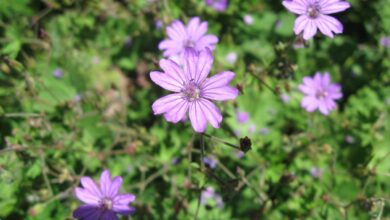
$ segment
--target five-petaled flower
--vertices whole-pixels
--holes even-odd
[[[208,78],[207,77],[211,69],[213,62],[212,52],[208,49],[198,52],[188,47],[184,56],[183,68],[171,60],[161,59],[160,66],[164,72],[155,71],[151,72],[150,76],[153,82],[165,89],[175,93],[162,97],[153,103],[152,108],[155,115],[163,114],[166,120],[173,123],[177,123],[186,117],[187,111],[193,128],[195,131],[200,133],[205,131],[208,122],[215,128],[219,128],[222,118],[221,112],[211,100],[222,101],[235,99],[238,94],[238,90],[236,88],[229,86],[230,81],[234,78],[235,73],[229,71],[225,71]]]
[[[125,215],[126,216],[133,213],[136,210],[128,205],[136,199],[135,195],[131,194],[118,194],[122,183],[122,177],[117,176],[111,179],[110,171],[106,170],[101,174],[100,181],[100,187],[98,187],[90,177],[82,177],[80,181],[81,181],[83,188],[77,187],[75,190],[75,194],[78,199],[86,204],[80,206],[79,208],[74,211],[73,216],[78,219],[85,220],[118,220],[117,214]]]
[[[167,27],[167,34],[169,38],[160,42],[159,47],[160,50],[164,50],[163,54],[165,57],[174,58],[180,63],[183,58],[186,48],[192,48],[198,52],[205,50],[205,48],[209,48],[210,50],[214,50],[215,46],[219,39],[214,35],[205,35],[208,29],[208,22],[201,22],[199,17],[193,17],[189,22],[186,27],[181,21],[177,20],[173,21],[171,25]]]
[[[304,77],[303,79],[304,83],[299,86],[300,91],[304,93],[305,95],[301,102],[301,106],[307,110],[307,111],[312,112],[318,109],[322,114],[327,115],[331,112],[330,111],[336,108],[335,100],[342,98],[341,87],[340,85],[331,83],[331,79],[329,73],[322,74],[317,72],[314,77]]]
[[[282,4],[291,12],[299,15],[295,21],[294,30],[295,34],[300,35],[303,31],[303,38],[307,40],[313,37],[316,33],[318,28],[324,35],[333,38],[335,34],[339,34],[343,32],[343,26],[340,21],[333,17],[328,15],[331,14],[344,11],[350,7],[350,5],[348,2],[339,0],[284,0]]]

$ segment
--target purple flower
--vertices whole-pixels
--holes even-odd
[[[322,170],[316,167],[314,167],[310,169],[310,172],[311,176],[315,178],[319,178],[322,174]]]
[[[333,38],[334,34],[339,34],[343,32],[343,26],[338,20],[328,15],[331,14],[344,11],[350,7],[349,3],[345,1],[337,0],[285,0],[281,3],[291,12],[299,15],[295,21],[294,30],[295,34],[297,35],[303,32],[303,37],[306,41],[313,37],[316,33],[318,28],[324,35]]]
[[[247,14],[245,15],[244,15],[243,19],[245,24],[248,25],[252,25],[253,23],[253,17],[251,15]]]
[[[217,160],[213,157],[211,156],[207,156],[203,158],[203,163],[205,164],[212,169],[216,168],[217,164]]]
[[[155,24],[156,29],[160,30],[163,26],[163,22],[161,20],[157,20],[156,19]]]
[[[269,128],[265,127],[261,129],[260,130],[260,134],[264,135],[268,135],[270,131],[269,132]]]
[[[206,5],[207,5],[213,8],[217,11],[221,12],[226,10],[228,5],[228,0],[205,0]]]
[[[63,76],[63,72],[60,68],[56,68],[53,72],[53,76],[58,79],[62,78]]]
[[[237,53],[233,52],[231,52],[227,54],[225,58],[228,63],[232,65],[234,65],[236,63],[237,59]]]
[[[160,60],[160,66],[164,72],[154,71],[150,73],[151,80],[161,87],[175,93],[162,97],[153,103],[152,108],[155,115],[163,114],[165,118],[168,122],[176,123],[183,119],[188,113],[192,126],[195,131],[200,133],[205,131],[208,122],[215,128],[219,128],[222,118],[221,112],[211,100],[222,101],[234,99],[238,96],[238,91],[236,88],[229,86],[229,82],[234,78],[235,73],[229,71],[225,71],[213,76],[210,78],[206,78],[210,72],[213,62],[213,57],[210,50],[207,49],[199,53],[189,47],[185,52],[183,67],[172,61],[164,59]]]
[[[383,47],[390,48],[390,37],[383,37],[380,39],[380,43]]]
[[[355,142],[355,138],[353,136],[349,135],[348,134],[345,138],[345,141],[349,144],[353,144]]]
[[[125,215],[126,216],[135,212],[135,208],[129,206],[129,204],[135,200],[136,196],[132,194],[119,194],[119,190],[121,186],[122,182],[122,177],[117,176],[111,179],[110,171],[106,170],[101,174],[100,181],[100,189],[90,177],[82,177],[80,181],[83,188],[77,187],[75,190],[75,194],[78,199],[85,203],[75,210],[73,214],[74,218],[81,219],[94,219],[111,220],[118,219],[117,214]]]
[[[327,115],[331,112],[330,111],[336,108],[336,104],[334,100],[340,99],[342,96],[341,90],[341,86],[337,84],[332,84],[331,79],[329,73],[322,74],[317,72],[314,77],[304,77],[303,79],[304,83],[299,86],[300,91],[304,93],[305,95],[301,102],[301,106],[309,112],[314,112],[317,108],[322,114]]]
[[[240,112],[240,111],[236,113],[236,118],[237,122],[242,124],[246,123],[249,119],[249,113],[247,112]]]
[[[256,130],[256,125],[252,124],[251,124],[248,129],[248,133],[253,134]]]
[[[202,191],[201,195],[200,202],[202,205],[206,205],[210,200],[214,202],[215,203],[217,207],[222,209],[224,206],[224,204],[221,196],[215,192],[215,190],[211,187],[207,187],[206,189]]]
[[[245,155],[245,153],[239,150],[235,150],[234,153],[235,156],[240,159],[241,158]]]
[[[285,104],[289,103],[290,99],[290,96],[288,94],[284,93],[282,93],[280,97],[283,103],[285,103]]]
[[[214,35],[205,35],[208,29],[208,23],[200,21],[199,17],[193,17],[189,22],[186,27],[181,21],[177,20],[173,21],[171,25],[166,28],[169,39],[163,40],[159,45],[159,49],[164,51],[163,56],[168,57],[179,56],[181,60],[184,55],[186,48],[193,48],[197,52],[203,51],[207,48],[214,51],[215,45],[218,41],[218,38]]]

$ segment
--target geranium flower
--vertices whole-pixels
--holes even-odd
[[[177,20],[173,21],[171,25],[166,28],[169,39],[163,40],[159,45],[159,49],[164,51],[163,55],[170,58],[175,57],[179,57],[178,60],[180,63],[186,49],[187,48],[193,48],[197,53],[206,49],[204,48],[208,48],[214,51],[215,45],[218,41],[218,38],[214,35],[206,35],[208,28],[208,22],[201,22],[199,17],[193,17],[189,22],[186,27],[181,21]]]
[[[85,220],[118,220],[117,214],[125,215],[126,216],[133,213],[136,210],[128,205],[135,200],[136,196],[132,194],[119,194],[119,190],[121,186],[122,182],[122,177],[118,176],[112,179],[109,171],[105,170],[101,175],[100,180],[100,187],[97,186],[93,180],[89,177],[82,177],[80,181],[83,188],[77,187],[75,190],[75,194],[78,199],[85,203],[75,210],[73,214],[74,218]]]
[[[334,109],[336,108],[335,100],[340,99],[342,96],[341,90],[341,86],[337,84],[332,84],[331,79],[329,73],[322,74],[317,72],[313,78],[309,77],[304,77],[303,80],[304,83],[299,86],[300,91],[304,93],[305,95],[301,102],[301,106],[307,110],[307,111],[312,112],[318,109],[322,114],[327,115]]]
[[[340,21],[333,17],[328,15],[331,14],[344,11],[350,7],[350,5],[348,2],[339,0],[285,0],[281,3],[291,12],[299,15],[295,21],[294,30],[295,34],[298,35],[303,32],[303,38],[307,40],[313,37],[316,33],[318,28],[324,35],[333,38],[335,34],[339,34],[343,32],[343,26]]]
[[[185,53],[183,67],[171,60],[161,59],[160,66],[164,72],[155,71],[151,72],[150,76],[153,82],[165,89],[175,93],[162,97],[153,103],[152,108],[155,115],[163,114],[166,120],[173,123],[177,123],[187,116],[187,111],[193,128],[197,132],[204,132],[208,121],[214,128],[218,128],[222,120],[222,116],[219,110],[211,100],[222,101],[235,99],[238,94],[238,90],[236,88],[229,86],[229,82],[234,78],[235,74],[229,71],[225,71],[211,77],[207,78],[213,63],[213,57],[209,49],[204,50],[200,53],[189,47]]]

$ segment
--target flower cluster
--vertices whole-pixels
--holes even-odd
[[[222,114],[214,102],[232,100],[238,96],[238,89],[229,85],[235,76],[235,72],[223,71],[213,76],[208,77],[213,65],[214,59],[212,52],[219,40],[215,35],[207,35],[208,23],[203,21],[198,16],[190,19],[186,27],[180,20],[175,20],[166,30],[169,38],[159,43],[159,49],[163,51],[165,58],[160,60],[159,65],[162,70],[150,72],[150,78],[156,84],[172,93],[156,100],[151,107],[155,115],[163,115],[168,122],[177,123],[189,119],[195,132],[201,133],[205,131],[208,123],[215,128],[219,128],[223,118]],[[119,193],[122,182],[122,177],[118,176],[112,179],[109,171],[107,170],[101,174],[99,186],[89,177],[82,177],[80,181],[82,186],[75,189],[75,196],[85,204],[74,211],[73,216],[79,219],[101,219],[105,220],[118,219],[117,214],[126,216],[131,214],[136,210],[128,205],[135,200],[135,195]],[[334,34],[341,34],[344,28],[339,21],[328,14],[344,11],[350,7],[349,2],[338,0],[285,0],[281,3],[290,11],[299,15],[295,22],[294,32],[298,35],[302,35],[305,40],[312,38],[316,33],[318,28],[324,35],[334,38]],[[317,72],[314,77],[304,77],[299,89],[305,96],[301,102],[301,106],[308,111],[312,112],[318,109],[322,114],[327,115],[336,108],[335,100],[342,99],[341,86],[331,83],[330,73],[321,74]],[[207,200],[213,199],[219,208],[223,208],[222,198],[209,186],[201,195],[201,203],[206,204]],[[218,11],[224,11],[227,7],[227,0],[206,0],[206,4]],[[249,119],[249,113],[238,111],[236,117],[238,123],[246,123]],[[202,162],[211,168],[216,168],[217,160],[211,156],[203,158]],[[246,146],[245,152],[250,149],[251,143],[248,137],[240,140],[240,146]],[[237,61],[237,54],[230,52],[226,58],[231,65]],[[253,24],[253,17],[245,14],[244,19],[245,24],[249,25]],[[312,177],[320,177],[320,172],[316,167],[310,170]],[[54,77],[62,78],[62,71],[57,68],[53,73]],[[264,128],[259,132],[264,135],[269,133],[268,128]],[[382,39],[381,44],[387,47],[388,39]],[[290,98],[286,95],[282,99],[286,104]],[[162,28],[162,22],[156,24],[156,28]],[[253,125],[249,130],[253,132],[257,128]],[[242,157],[242,151],[237,157]]]
[[[215,128],[219,128],[222,120],[222,114],[212,101],[223,101],[235,99],[239,93],[236,88],[229,86],[230,81],[234,78],[235,73],[228,71],[221,72],[209,78],[208,77],[213,65],[214,59],[212,52],[215,48],[218,38],[213,35],[205,35],[207,31],[207,22],[203,22],[197,17],[190,20],[186,27],[181,21],[174,21],[167,29],[167,33],[170,39],[164,40],[159,44],[159,48],[164,51],[163,55],[169,59],[161,59],[159,64],[162,71],[151,71],[150,76],[152,81],[164,89],[174,93],[163,97],[153,103],[152,108],[155,115],[163,115],[168,122],[177,123],[184,120],[188,117],[194,130],[200,133],[204,132],[208,122]]]
[[[339,0],[284,0],[282,3],[289,11],[298,15],[299,15],[295,22],[294,29],[295,34],[299,35],[299,34],[303,33],[303,38],[307,40],[313,37],[316,33],[318,28],[324,35],[333,38],[335,34],[339,34],[343,32],[343,26],[340,21],[333,17],[328,15],[335,13],[344,11],[350,7],[350,5],[348,2]]]

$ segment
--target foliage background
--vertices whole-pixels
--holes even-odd
[[[379,38],[390,35],[390,5],[388,0],[350,0],[352,8],[335,16],[344,23],[344,33],[332,40],[319,35],[302,49],[292,47],[295,37],[292,30],[295,17],[283,8],[280,1],[260,0],[231,0],[227,11],[219,13],[208,7],[200,0],[85,0],[0,0],[0,219],[71,219],[71,213],[79,204],[72,192],[82,175],[87,175],[97,179],[104,168],[124,178],[123,191],[137,194],[135,219],[192,219],[197,215],[198,219],[390,219],[390,121],[389,117],[390,97],[390,49],[379,45]],[[209,32],[221,38],[215,53],[216,58],[212,74],[222,70],[233,70],[237,75],[234,82],[244,89],[236,101],[219,104],[225,115],[221,130],[208,128],[207,134],[237,145],[240,137],[249,136],[252,141],[252,149],[242,158],[236,158],[234,150],[215,139],[205,138],[206,152],[218,161],[216,169],[200,169],[200,136],[193,133],[189,123],[170,124],[151,112],[151,103],[166,92],[150,82],[148,73],[159,68],[155,65],[161,55],[156,45],[165,37],[164,27],[174,19],[187,20],[194,15],[209,22]],[[328,118],[318,113],[307,113],[300,106],[301,94],[296,90],[303,76],[312,75],[317,71],[330,72],[333,80],[342,84],[344,96],[337,109]],[[211,202],[197,209],[200,191],[210,185],[223,197],[224,207],[219,209]],[[235,117],[237,109],[249,112],[251,121],[244,125],[237,123]],[[234,65],[226,61],[226,54],[236,52],[239,58]],[[251,26],[243,23],[244,14],[251,14],[255,21]],[[281,100],[280,94],[287,94],[291,99],[286,103]],[[55,70],[61,70],[63,75],[60,79],[53,76]],[[321,171],[318,177],[311,175],[313,168]],[[163,21],[163,29],[157,28],[155,22]],[[271,87],[273,91],[264,86],[264,82]]]

